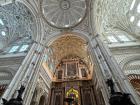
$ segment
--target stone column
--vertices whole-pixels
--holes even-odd
[[[29,84],[30,85],[29,83],[31,75],[33,75],[33,73],[31,73],[35,70],[35,66],[37,66],[37,62],[39,61],[39,56],[41,55],[36,53],[41,53],[42,49],[43,51],[43,46],[36,44],[38,43],[33,43],[33,44],[27,55],[23,61],[17,72],[14,77],[7,89],[4,94],[3,97],[4,98],[8,100],[13,96],[14,93],[16,97],[17,90],[22,84],[25,85],[26,88]],[[1,102],[2,104],[2,99]]]
[[[97,51],[98,49],[97,53],[99,60],[98,62],[104,62],[104,64],[102,63],[101,65],[103,66],[103,70],[102,73],[105,74],[104,77],[107,78],[111,76],[112,80],[113,79],[115,83],[115,88],[117,91],[129,93],[132,95],[130,96],[133,101],[136,105],[140,105],[140,101],[138,96],[130,84],[127,78],[124,74],[124,73],[121,69],[119,65],[118,65],[116,61],[110,52],[108,48],[108,47],[105,46],[99,38],[98,35],[93,39],[93,40],[96,46],[95,45],[96,49]],[[96,52],[95,49],[94,52]]]
[[[41,68],[43,60],[44,60],[44,56],[42,55],[45,54],[41,51],[43,50],[44,51],[44,47],[40,45],[39,50],[38,48],[39,51],[35,53],[37,53],[36,58],[33,58],[34,61],[32,63],[34,66],[33,67],[28,69],[30,71],[26,72],[26,74],[23,79],[24,83],[25,81],[26,87],[26,91],[24,93],[24,98],[23,96],[24,102],[25,105],[30,105],[31,100],[33,95],[33,93],[35,89],[36,85],[38,81],[40,68]]]
[[[111,76],[111,75],[107,67],[106,66],[106,62],[105,64],[104,58],[103,58],[99,48],[97,46],[98,44],[95,40],[94,38],[91,43],[91,46],[88,47],[91,57],[93,64],[94,75],[93,75],[94,77],[93,78],[96,84],[94,84],[95,89],[98,89],[99,91],[99,88],[102,93],[105,103],[105,105],[109,105],[109,100],[108,102],[109,97],[109,93],[107,89],[108,88],[106,84],[106,82],[107,78]],[[99,101],[101,100],[97,100],[95,101]],[[94,91],[96,92],[98,90]]]

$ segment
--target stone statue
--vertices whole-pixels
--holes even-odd
[[[72,105],[72,102],[75,100],[72,98],[68,97],[63,100],[69,104],[67,105]]]
[[[8,101],[7,100],[3,98],[2,101],[3,99],[3,105],[23,105],[22,101],[23,103],[22,96],[23,93],[25,89],[24,85],[23,87],[22,85],[18,91],[18,95],[17,98],[13,98]]]
[[[114,84],[112,80],[113,79],[108,79],[106,83],[108,83],[106,84],[110,87],[111,91],[111,94],[114,94],[115,93],[114,88]]]
[[[111,91],[111,95],[109,101],[110,105],[136,105],[134,104],[133,103],[130,98],[129,95],[131,94],[119,92],[115,92],[114,88],[114,84],[112,79],[108,79],[107,82],[106,82],[109,87],[110,87]]]

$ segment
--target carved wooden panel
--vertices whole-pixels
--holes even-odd
[[[94,97],[92,88],[90,86],[88,87],[81,87],[81,101],[82,105],[97,105],[95,103],[97,102],[94,101]]]
[[[63,99],[64,95],[64,89],[62,88],[55,88],[52,90],[51,103],[48,105],[63,105],[64,101],[64,97]]]

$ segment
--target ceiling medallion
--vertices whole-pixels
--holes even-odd
[[[84,0],[42,0],[41,4],[42,12],[43,16],[48,23],[55,27],[60,28],[66,28],[73,27],[82,21],[86,13],[86,1]]]
[[[62,0],[60,4],[60,7],[64,10],[66,10],[70,8],[70,2],[67,0]]]

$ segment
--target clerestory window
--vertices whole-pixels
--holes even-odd
[[[118,35],[119,40],[122,41],[127,42],[125,41],[130,41],[130,40],[127,36],[123,35]]]
[[[126,35],[122,35],[124,34],[120,35],[122,34],[118,35],[109,35],[108,34],[107,39],[109,43],[113,43],[126,42],[133,41]]]
[[[17,51],[19,47],[20,46],[13,46],[9,51],[9,53],[13,53]]]
[[[108,37],[107,35],[107,40],[108,38],[109,42],[114,43],[114,42],[118,42],[116,38],[114,37],[116,36],[110,35]]]
[[[133,0],[131,6],[130,5],[130,10],[132,10],[135,4],[136,0]]]
[[[133,28],[136,28],[134,27],[135,25],[137,29],[138,28],[140,28],[140,18],[139,20],[140,14],[140,2],[137,0],[133,0],[131,5],[130,8],[130,13],[129,17],[130,15],[129,19],[130,17],[130,23],[131,21],[134,25],[133,26]]]
[[[0,17],[0,24],[3,25],[4,25],[4,23]]]
[[[137,12],[140,13],[140,2],[137,7]]]
[[[1,35],[3,36],[7,36],[6,35],[5,31],[1,31]]]
[[[130,18],[130,22],[134,22],[135,18],[135,16],[131,16]]]
[[[137,24],[138,27],[140,27],[140,19]]]
[[[27,50],[29,46],[30,45],[22,45],[20,49],[19,48],[19,52],[23,52]]]

